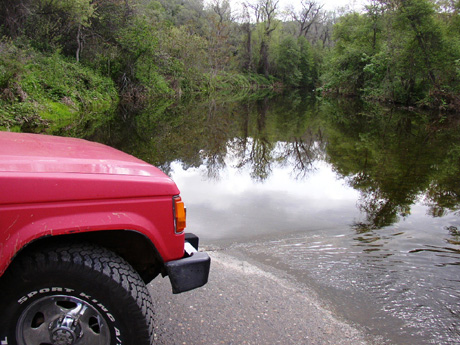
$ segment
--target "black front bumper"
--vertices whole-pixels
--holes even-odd
[[[198,252],[198,237],[192,234],[187,234],[185,239],[194,249],[190,253],[186,253],[182,259],[166,262],[165,265],[166,271],[171,283],[173,293],[176,294],[191,290],[202,286],[207,283],[210,269],[210,264],[211,260],[208,254],[204,252]]]

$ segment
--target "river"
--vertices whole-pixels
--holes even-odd
[[[109,121],[97,125],[83,136],[114,146],[158,166],[176,181],[187,204],[188,228],[200,236],[203,245],[221,251],[236,252],[264,265],[286,273],[289,278],[312,289],[329,302],[342,317],[365,328],[371,334],[396,344],[460,344],[460,123],[454,118],[441,114],[429,114],[343,100],[317,101],[314,96],[288,95],[241,96],[237,99],[228,97],[157,104],[132,112],[122,113]]]

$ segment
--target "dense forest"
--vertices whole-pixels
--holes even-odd
[[[319,0],[299,0],[299,7],[281,8],[278,0],[245,0],[235,9],[225,0],[2,0],[0,4],[0,127],[8,128],[46,125],[47,121],[63,120],[75,113],[100,114],[121,106],[142,107],[145,101],[156,97],[171,98],[198,93],[210,93],[221,90],[301,88],[325,96],[337,94],[399,104],[456,111],[460,110],[460,0],[372,0],[359,12],[345,8],[327,12]]]

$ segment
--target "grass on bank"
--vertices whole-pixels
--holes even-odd
[[[21,48],[9,42],[0,41],[0,129],[12,131],[41,132],[64,127],[82,117],[98,116],[114,109],[118,102],[117,91],[113,81],[76,62],[69,61],[56,52],[50,55],[43,54],[28,48]]]

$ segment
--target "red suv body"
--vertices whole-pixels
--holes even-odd
[[[87,323],[101,320],[92,336],[106,344],[151,343],[153,338],[151,315],[147,312],[137,318],[146,319],[143,334],[144,342],[132,335],[129,317],[117,316],[126,324],[112,322],[116,311],[108,312],[108,305],[116,303],[112,297],[101,303],[103,294],[97,299],[92,297],[96,291],[89,288],[91,281],[79,282],[101,276],[101,282],[108,279],[123,286],[123,279],[118,278],[119,273],[107,273],[111,262],[118,260],[131,270],[126,276],[136,275],[136,284],[150,282],[157,274],[169,275],[174,293],[187,291],[203,285],[207,282],[210,264],[209,255],[198,251],[198,237],[185,233],[185,209],[177,187],[171,179],[155,167],[134,157],[104,145],[79,139],[27,134],[0,132],[0,276],[0,287],[7,292],[0,302],[13,313],[0,323],[9,325],[0,330],[0,339],[8,344],[14,343],[31,345],[30,331],[41,337],[37,344],[44,343],[82,344],[90,337]],[[34,273],[34,265],[38,265],[42,275],[50,276],[48,283],[46,277],[37,282],[29,282],[28,277]],[[73,279],[78,275],[77,281],[66,285],[66,279],[53,278],[57,269],[63,275],[69,270]],[[135,295],[131,304],[152,308],[151,302],[140,302]],[[76,273],[90,265],[102,266],[89,272]],[[56,297],[72,307],[68,309],[56,305]],[[92,310],[91,316],[76,312],[84,307]],[[133,295],[133,288],[128,286],[118,294],[128,293]],[[63,293],[65,289],[77,291],[70,294]],[[80,259],[64,253],[74,252]],[[86,263],[83,253],[90,255]],[[101,335],[101,328],[110,330]],[[96,299],[102,306],[90,300]],[[50,268],[45,267],[48,260]],[[110,294],[111,288],[104,294]]]

